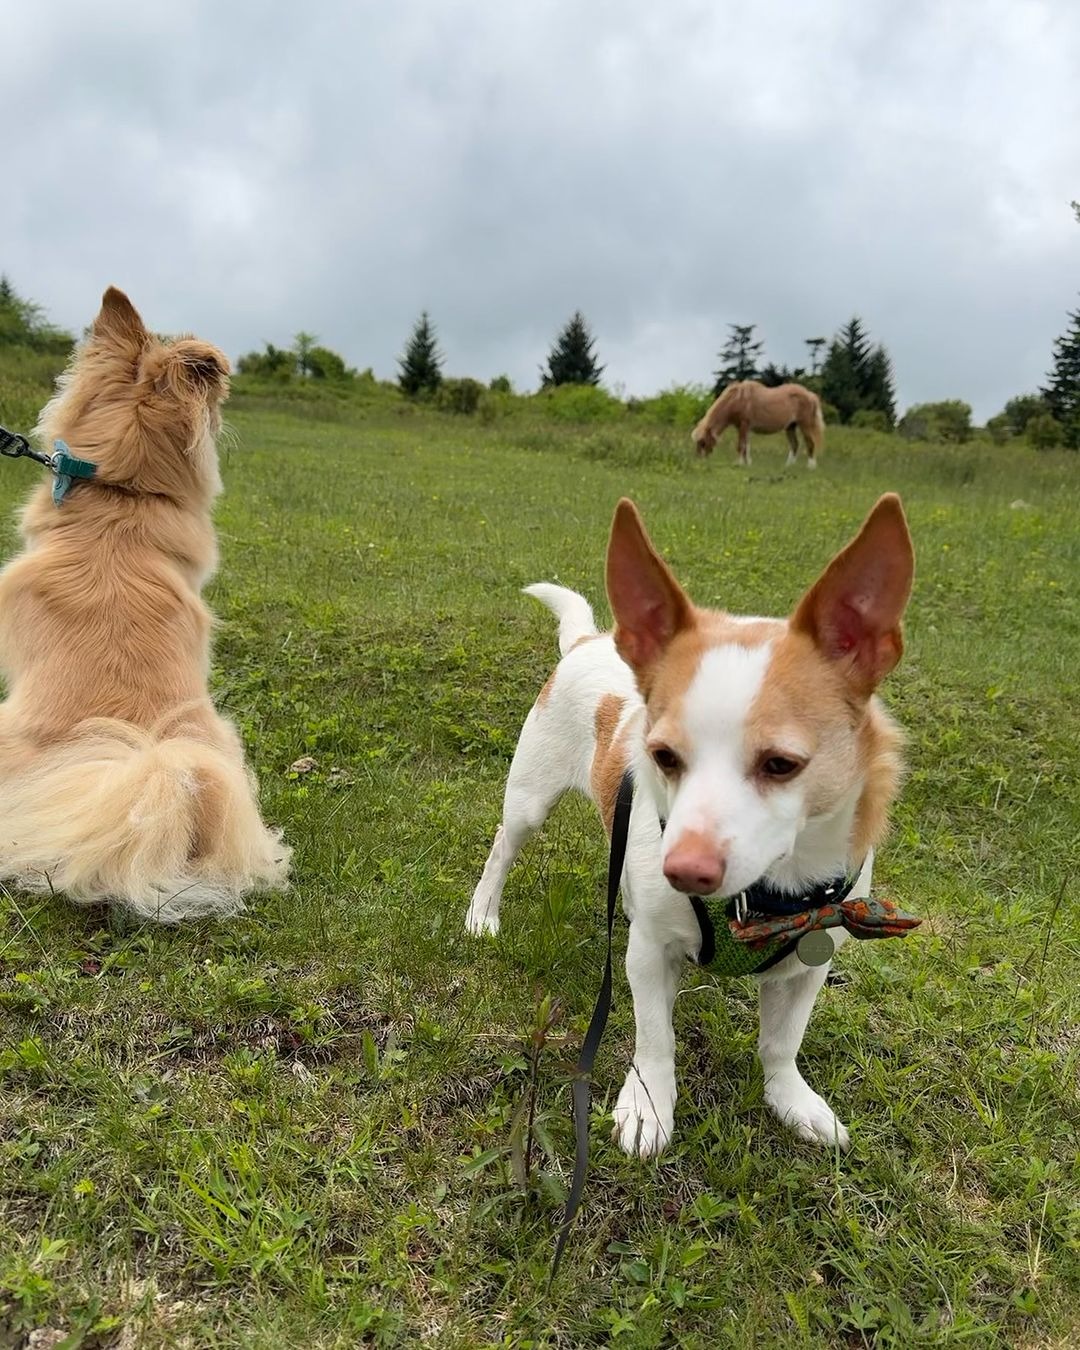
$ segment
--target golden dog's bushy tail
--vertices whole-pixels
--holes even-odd
[[[31,768],[5,782],[0,790],[0,877],[30,889],[62,891],[79,903],[117,902],[142,917],[168,923],[206,914],[228,915],[242,908],[245,892],[280,887],[286,883],[290,850],[261,820],[253,782],[240,757],[189,735],[163,738],[120,721],[95,719],[85,723],[75,739],[36,758]]]

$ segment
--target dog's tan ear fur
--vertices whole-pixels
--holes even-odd
[[[127,349],[138,349],[146,343],[150,336],[140,316],[126,295],[115,287],[110,287],[104,292],[101,308],[93,323],[92,330],[94,338],[108,344]]]
[[[617,504],[608,548],[606,576],[608,596],[615,622],[615,645],[621,657],[640,676],[654,663],[677,633],[692,622],[692,604],[652,544],[636,507],[629,499],[624,498]]]
[[[833,560],[803,598],[790,621],[793,629],[808,634],[826,659],[838,664],[851,687],[867,697],[898,662],[904,648],[901,621],[912,587],[914,568],[913,546],[899,495],[890,493],[880,497],[855,538]]]
[[[152,380],[155,393],[173,400],[208,399],[223,399],[228,392],[229,362],[224,353],[210,344],[198,339],[186,338],[152,351],[145,356],[142,371],[143,376]]]
[[[180,339],[168,350],[169,366],[176,378],[196,389],[223,394],[227,388],[230,366],[228,359],[223,352],[210,344],[197,339]]]

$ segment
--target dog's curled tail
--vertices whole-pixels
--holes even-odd
[[[0,791],[0,876],[30,889],[62,891],[78,903],[116,902],[144,918],[170,923],[201,915],[226,915],[242,909],[245,892],[280,887],[286,883],[290,850],[261,820],[251,779],[237,747],[235,755],[186,734],[163,738],[113,719],[92,719],[75,740],[36,759],[32,769],[4,783]]]
[[[524,588],[524,593],[531,595],[550,609],[559,618],[559,640],[560,654],[564,655],[582,638],[596,636],[598,632],[591,606],[581,595],[567,588],[548,583],[535,583]]]

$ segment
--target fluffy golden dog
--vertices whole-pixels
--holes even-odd
[[[215,709],[206,690],[212,617],[199,592],[217,564],[211,505],[221,486],[215,444],[230,369],[223,353],[196,338],[162,341],[149,332],[126,296],[112,287],[104,294],[102,308],[40,420],[38,433],[48,448],[59,437],[77,457],[98,465],[92,481],[76,480],[58,506],[47,482],[35,489],[21,515],[24,549],[0,574],[0,665],[9,695],[0,708],[0,877],[25,888],[61,890],[80,903],[113,902],[163,922],[240,909],[245,891],[285,884],[290,851],[262,821],[237,732]]]

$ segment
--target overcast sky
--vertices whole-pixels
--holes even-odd
[[[177,3],[0,0],[4,76],[0,269],[62,324],[80,331],[109,282],[125,287],[155,329],[197,331],[235,355],[306,328],[354,364],[388,377],[419,310],[431,311],[451,374],[509,375],[531,388],[554,333],[576,307],[591,321],[608,385],[638,394],[711,376],[728,322],[757,323],[771,360],[802,363],[805,337],[831,334],[855,312],[891,351],[902,402],[965,397],[981,419],[1041,381],[1080,289],[1080,232],[1067,203],[1080,195],[1080,4],[1075,0],[447,0]]]

